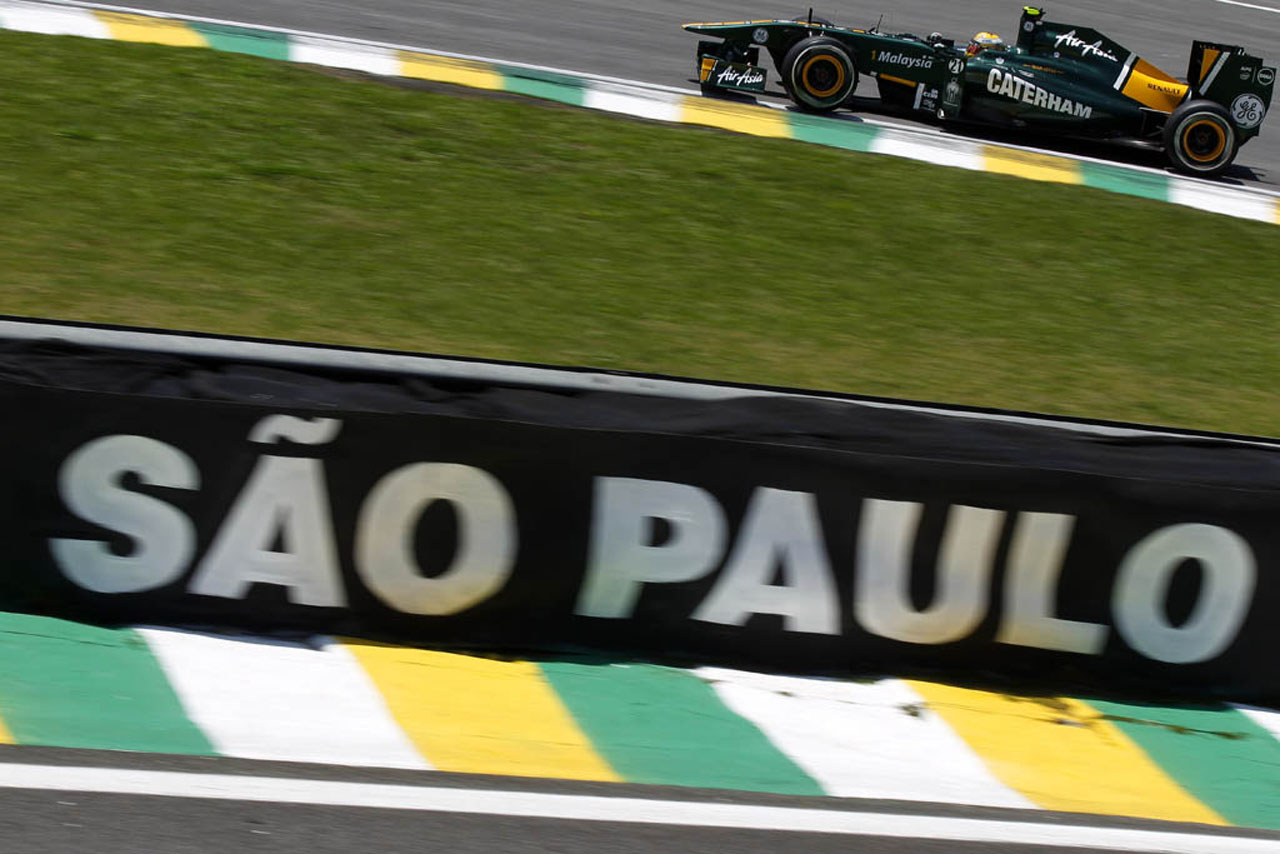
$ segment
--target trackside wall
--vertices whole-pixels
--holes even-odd
[[[0,489],[4,550],[0,607],[101,621],[200,623],[320,631],[469,646],[552,650],[583,647],[610,653],[844,673],[907,668],[1059,679],[1260,701],[1280,699],[1280,680],[1264,658],[1280,639],[1276,622],[1280,448],[1265,441],[719,386],[712,401],[702,385],[665,378],[615,377],[614,390],[590,391],[591,376],[494,363],[455,363],[431,377],[431,358],[115,330],[130,349],[102,347],[114,330],[8,322],[0,360],[1,440],[7,475]],[[257,359],[207,355],[217,345],[259,354]],[[404,370],[369,369],[380,354]]]

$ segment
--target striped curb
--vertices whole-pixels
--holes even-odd
[[[37,616],[0,613],[0,742],[351,765],[690,786],[764,792],[1056,810],[1280,829],[1280,711],[1225,706],[1165,707],[1066,697],[1020,696],[924,681],[815,679],[706,667],[690,670],[644,664],[496,658],[323,637],[285,639],[148,627],[106,629]]]
[[[1158,170],[1045,152],[1016,146],[953,138],[938,132],[860,119],[810,116],[773,106],[704,98],[678,89],[380,43],[114,7],[36,0],[0,0],[0,29],[188,47],[202,47],[275,59],[531,96],[581,107],[660,121],[708,126],[742,134],[795,140],[858,152],[887,155],[964,169],[1088,187],[1172,203],[1244,219],[1280,224],[1280,196],[1260,190],[1170,175]]]

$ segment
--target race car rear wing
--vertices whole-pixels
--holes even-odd
[[[1192,88],[1191,97],[1208,99],[1220,104],[1229,110],[1235,123],[1245,138],[1255,135],[1270,105],[1276,76],[1276,67],[1264,66],[1261,58],[1250,55],[1241,47],[1201,41],[1194,41],[1186,79]]]
[[[1196,97],[1203,97],[1225,103],[1234,95],[1248,90],[1260,95],[1265,93],[1269,102],[1269,94],[1274,84],[1276,68],[1264,67],[1262,59],[1247,54],[1242,47],[1199,41],[1194,41],[1186,79],[1192,86]]]

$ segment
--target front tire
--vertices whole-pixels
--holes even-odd
[[[1175,169],[1185,174],[1209,178],[1222,174],[1233,162],[1239,146],[1238,135],[1227,110],[1217,103],[1203,99],[1189,102],[1178,107],[1171,115],[1165,126],[1164,139],[1166,153]]]
[[[847,51],[838,40],[827,37],[815,37],[801,40],[791,47],[785,55],[782,74],[786,88],[796,105],[809,112],[829,112],[841,106],[849,99],[857,85],[857,71]]]

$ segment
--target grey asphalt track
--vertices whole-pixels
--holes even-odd
[[[415,814],[360,808],[236,803],[129,796],[15,790],[0,794],[0,836],[7,854],[65,854],[82,851],[97,854],[222,854],[229,852],[288,854],[348,854],[446,852],[453,854],[646,854],[665,852],[688,854],[729,854],[767,850],[775,854],[1010,854],[1023,849],[984,844],[823,836],[816,834],[621,825],[610,823],[425,813]],[[1089,854],[1098,850],[1036,847],[1037,854]]]
[[[0,788],[0,849],[7,854],[65,854],[89,851],[101,854],[223,854],[228,851],[282,854],[335,854],[441,851],[471,853],[650,854],[657,851],[696,854],[767,851],[777,854],[949,854],[1091,854],[1102,849],[950,842],[820,834],[799,829],[767,831],[411,811],[95,793],[67,790]],[[1115,828],[1196,834],[1213,847],[1219,837],[1274,841],[1280,851],[1280,834],[1091,816],[894,802],[787,797],[652,786],[587,783],[206,758],[6,746],[0,748],[0,763],[122,769],[362,783],[654,799],[679,802],[795,807],[864,813],[973,818],[1073,827]]]
[[[696,38],[680,29],[682,21],[790,17],[807,12],[806,0],[502,0],[136,0],[119,0],[120,5],[396,43],[689,88]],[[1052,19],[1096,27],[1173,75],[1185,74],[1192,38],[1242,44],[1273,64],[1280,63],[1280,0],[1246,0],[1275,12],[1213,0],[1043,0]],[[1020,0],[814,0],[816,13],[849,26],[872,26],[883,16],[882,30],[927,33],[937,31],[960,40],[979,30],[992,30],[1012,39],[1022,4]],[[1272,118],[1261,136],[1243,149],[1229,179],[1280,190],[1280,118]],[[1163,159],[1123,150],[1072,147],[1064,149],[1146,165],[1163,166]]]

